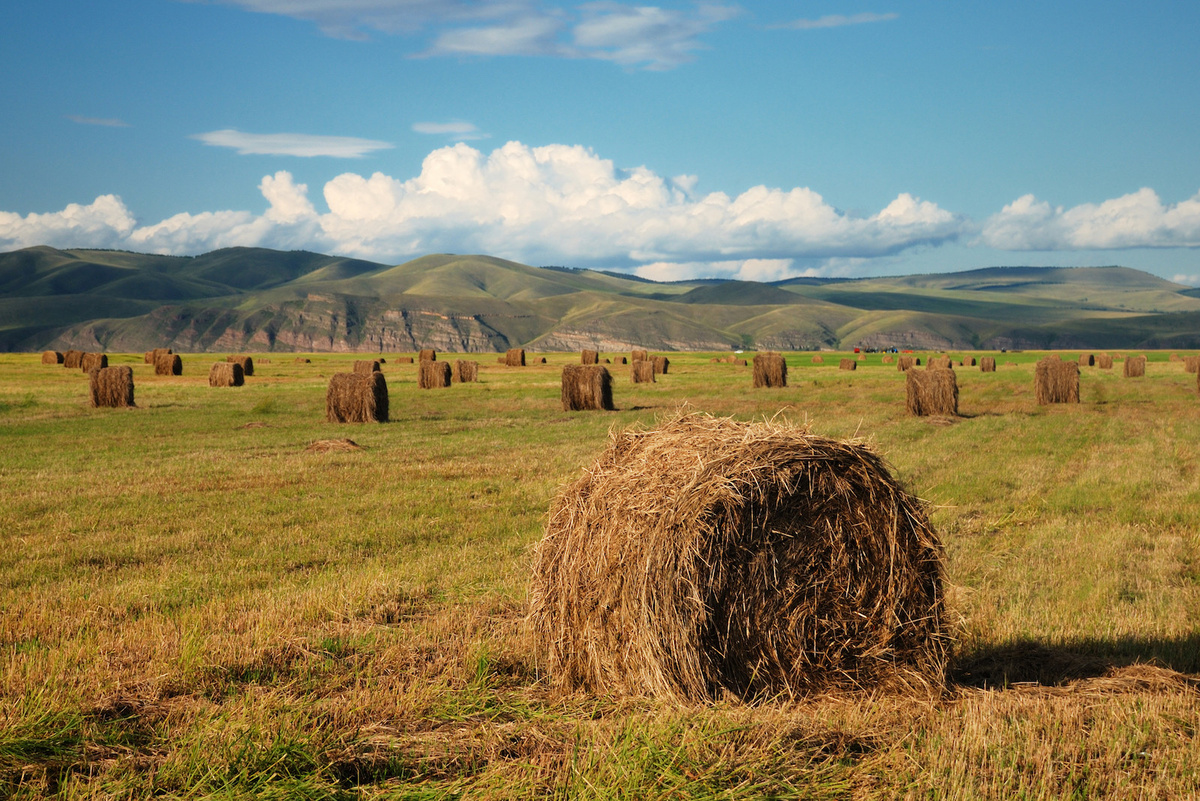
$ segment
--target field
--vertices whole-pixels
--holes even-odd
[[[157,377],[139,354],[109,356],[135,370],[137,410],[89,409],[86,375],[39,363],[36,353],[0,356],[0,797],[131,798],[658,798],[1171,799],[1200,797],[1200,403],[1195,376],[1153,351],[1143,379],[1082,367],[1081,404],[1036,406],[1033,353],[997,354],[997,373],[959,367],[959,419],[907,417],[903,375],[871,353],[854,372],[838,371],[838,353],[813,366],[809,354],[788,353],[789,387],[752,390],[750,368],[709,362],[713,354],[671,354],[670,372],[654,384],[630,384],[627,367],[614,368],[616,412],[562,412],[558,373],[576,354],[548,354],[549,364],[509,369],[480,354],[480,383],[418,391],[415,367],[386,354],[391,423],[338,425],[324,423],[325,388],[332,372],[349,370],[355,356],[255,354],[255,373],[241,388],[209,389],[210,354],[184,354],[182,377]],[[555,691],[530,651],[521,626],[531,563],[550,499],[601,452],[610,427],[652,422],[684,405],[715,414],[807,424],[817,434],[870,441],[909,489],[927,502],[946,551],[955,658],[946,691],[922,698],[866,693],[752,704],[729,701],[695,707]],[[344,438],[359,449],[309,449],[314,442]]]

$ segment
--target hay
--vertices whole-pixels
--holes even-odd
[[[970,366],[972,367],[977,366],[977,361],[975,357],[970,357],[964,360],[964,366]]]
[[[509,349],[505,355],[505,365],[510,367],[525,366],[526,362],[526,355],[524,349]]]
[[[894,357],[891,355],[884,355],[882,358],[881,363],[886,364],[890,364],[894,362]]]
[[[1190,373],[1195,373],[1200,374],[1200,356],[1185,356],[1183,360],[1185,372]]]
[[[377,360],[355,360],[353,364],[353,373],[368,374],[381,370],[381,363]]]
[[[388,419],[388,392],[385,378],[382,372],[374,372],[370,374],[352,373],[337,373],[332,376],[328,386],[326,402],[326,419],[330,422],[376,422],[385,423]]]
[[[1078,363],[1080,366],[1089,367],[1094,366],[1096,362],[1094,354],[1081,354],[1078,359]]]
[[[418,372],[418,389],[446,388],[451,385],[453,371],[451,365],[444,361],[440,362],[429,360],[420,361]]]
[[[1039,405],[1062,403],[1080,403],[1080,391],[1079,367],[1077,362],[1068,361],[1047,357],[1039,360],[1035,367],[1035,390],[1036,400]]]
[[[218,362],[213,364],[210,369],[208,381],[210,387],[235,387],[244,385],[244,373],[240,364],[227,362]]]
[[[453,367],[453,380],[458,383],[473,383],[478,382],[478,378],[479,362],[470,360],[455,360]]]
[[[57,365],[62,363],[64,358],[62,353],[57,351],[46,351],[42,353],[41,360],[41,364],[46,364]]]
[[[650,359],[648,351],[644,350],[631,350],[630,362],[645,361]]]
[[[752,387],[757,388],[763,387],[772,388],[781,388],[787,386],[787,365],[785,359],[780,353],[768,351],[756,354],[753,358],[753,368]]]
[[[614,356],[612,359],[612,364],[617,365],[628,365],[629,361],[627,357],[621,356]]]
[[[819,355],[813,355],[810,361],[814,364],[823,364],[824,362],[823,356]]]
[[[953,360],[948,356],[934,356],[929,359],[926,368],[927,370],[934,369],[953,369]],[[919,365],[919,359],[917,363]]]
[[[1126,358],[1124,364],[1124,377],[1141,377],[1145,376],[1146,356],[1135,356],[1131,355]]]
[[[398,363],[413,364],[415,360],[413,357],[396,357],[394,362]]]
[[[547,359],[544,357],[540,357],[535,360],[535,363],[543,364],[547,364]]]
[[[1178,362],[1183,361],[1182,357],[1177,353],[1171,353],[1168,359],[1169,362]]]
[[[106,354],[89,352],[83,353],[80,359],[80,367],[83,373],[90,373],[92,370],[106,368],[108,367],[108,359]]]
[[[177,376],[182,375],[182,362],[180,356],[175,354],[160,354],[155,357],[154,367],[156,376]]]
[[[311,359],[302,357],[297,357],[294,361],[298,364],[307,364],[311,363]]]
[[[839,370],[844,370],[853,371],[857,369],[857,361],[849,358],[844,358],[840,360],[839,366]]]
[[[83,353],[83,352],[76,350],[69,350],[64,353],[63,366],[67,369],[79,369]]]
[[[243,370],[244,376],[249,377],[253,376],[254,372],[254,365],[252,357],[244,355],[231,355],[227,357],[227,362],[239,364]]]
[[[958,416],[958,391],[956,373],[951,369],[935,369],[922,371],[910,370],[906,372],[906,408],[909,414],[916,416],[931,416],[954,417]]]
[[[630,367],[631,379],[632,383],[656,383],[656,380],[652,362],[643,360],[641,361],[634,361]]]
[[[736,366],[740,366],[744,367],[748,365],[747,359],[735,359],[732,363]]]
[[[979,366],[981,372],[996,372],[996,361],[994,357],[986,356],[981,358]]]
[[[583,350],[581,353],[581,365],[595,365],[599,364],[599,352],[594,350]]]
[[[568,365],[563,368],[561,379],[561,403],[564,411],[597,410],[614,410],[612,395],[612,378],[607,368],[596,365]]]
[[[133,373],[132,368],[128,366],[105,367],[89,370],[89,398],[91,406],[95,408],[105,407],[118,408],[135,407]]]
[[[1102,354],[1097,357],[1097,365],[1099,369],[1112,369],[1114,360],[1112,356],[1107,354]]]
[[[351,452],[363,450],[365,449],[352,440],[347,438],[319,440],[310,443],[305,450],[309,452],[321,453],[338,452]]]
[[[898,371],[904,372],[909,370],[916,366],[920,366],[920,360],[911,356],[905,356],[903,355],[898,357],[897,364]]]
[[[664,375],[668,373],[670,362],[668,358],[664,356],[655,356],[649,361],[652,361],[654,369],[655,375]]]
[[[436,351],[431,348],[429,349],[421,349],[418,354],[418,361],[436,361]]]
[[[543,541],[536,547],[526,631],[555,684],[607,695],[654,696],[678,702],[717,701],[727,693],[747,699],[805,695],[833,689],[924,687],[943,684],[948,645],[944,612],[942,547],[921,503],[891,476],[881,458],[863,444],[823,438],[794,427],[685,414],[651,429],[613,432],[607,450],[553,501]]]

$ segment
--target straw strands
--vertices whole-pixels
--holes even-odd
[[[791,426],[683,414],[649,430],[613,432],[607,450],[553,501],[544,537],[535,552],[527,629],[555,684],[601,694],[651,696],[679,702],[714,701],[729,693],[746,699],[802,695],[842,688],[904,688],[937,686],[943,682],[948,640],[944,620],[942,547],[921,503],[894,480],[879,456],[859,442],[828,439]]]
[[[853,371],[857,369],[857,361],[849,358],[844,358],[840,360],[839,366],[839,370],[844,370]]]
[[[420,361],[418,372],[418,389],[446,388],[451,385],[453,371],[451,365],[444,361],[440,362],[429,360]]]
[[[630,365],[631,383],[656,383],[656,380],[652,362],[643,360],[639,361],[635,361]]]
[[[989,356],[981,357],[979,366],[981,372],[996,372],[996,361],[994,357]]]
[[[208,379],[210,387],[236,387],[244,385],[244,373],[240,364],[228,362],[218,362],[213,364],[210,370]]]
[[[83,373],[89,373],[94,369],[108,368],[108,359],[106,354],[88,352],[81,355],[79,365]]]
[[[581,352],[581,365],[594,365],[599,364],[599,352],[594,350],[586,350],[586,349]]]
[[[785,358],[779,352],[766,351],[755,355],[753,359],[753,369],[752,386],[756,388],[765,387],[770,388],[787,387],[787,367]]]
[[[595,365],[568,365],[563,368],[561,379],[561,403],[564,411],[595,410],[614,410],[612,395],[612,377],[606,367]]]
[[[89,371],[89,395],[90,405],[95,408],[105,407],[118,408],[135,406],[133,374],[132,368],[128,366],[117,366],[113,367],[100,367]]]
[[[479,362],[471,360],[455,360],[453,368],[453,380],[458,383],[473,383],[478,382],[478,376]]]
[[[1061,360],[1047,357],[1039,360],[1035,367],[1035,390],[1036,400],[1039,405],[1062,403],[1080,403],[1080,390],[1079,367],[1077,362]]]
[[[504,363],[510,367],[525,366],[526,362],[525,353],[524,349],[509,349],[505,355]]]
[[[350,373],[336,373],[331,377],[327,391],[326,406],[326,421],[339,423],[352,422],[388,422],[388,392],[385,378],[382,372],[374,372],[370,374]]]
[[[353,373],[368,374],[381,370],[381,363],[377,360],[355,360],[353,364]]]
[[[1133,377],[1144,377],[1146,365],[1146,356],[1136,356],[1130,355],[1125,359],[1124,366],[1124,377],[1128,378]]]
[[[904,372],[909,370],[916,366],[920,366],[920,359],[912,356],[902,355],[898,357],[897,364],[898,371]]]
[[[252,377],[254,373],[254,363],[252,357],[245,355],[229,355],[225,361],[239,364],[242,368],[245,377]]]
[[[958,391],[956,373],[951,369],[928,369],[924,371],[906,370],[906,408],[909,414],[916,416],[954,417],[958,415]]]
[[[55,351],[46,351],[42,353],[41,360],[42,364],[58,365],[63,363],[64,356],[61,352]]]

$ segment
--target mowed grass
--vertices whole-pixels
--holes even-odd
[[[713,354],[671,354],[670,372],[653,385],[632,385],[626,367],[614,367],[616,413],[563,413],[558,372],[577,355],[548,354],[549,364],[507,369],[483,353],[479,383],[418,391],[414,364],[386,363],[392,422],[382,426],[325,424],[324,389],[332,372],[349,370],[355,356],[255,354],[256,372],[242,388],[209,389],[210,354],[184,355],[181,377],[156,377],[138,354],[109,358],[134,367],[137,410],[90,409],[83,373],[39,364],[36,354],[0,356],[0,797],[331,798],[1184,798],[1200,796],[1200,408],[1195,376],[1153,352],[1144,379],[1083,367],[1081,404],[1038,408],[1034,402],[1033,354],[997,354],[998,373],[958,368],[961,418],[951,421],[906,417],[903,375],[871,353],[853,373],[837,370],[839,355],[788,354],[789,387],[752,390],[750,368],[709,362]],[[872,442],[911,491],[927,501],[946,548],[956,656],[945,694],[915,698],[871,694],[813,698],[800,703],[679,707],[650,701],[566,694],[551,689],[521,631],[531,559],[551,497],[600,453],[610,427],[652,422],[685,404],[715,414],[786,419],[831,437],[860,437]],[[362,451],[310,452],[312,441],[351,437]]]

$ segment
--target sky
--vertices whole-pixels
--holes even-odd
[[[851,277],[941,272],[1002,265],[1124,265],[1200,286],[1200,4],[1180,2],[817,2],[671,2],[479,0],[40,0],[0,6],[0,252],[41,245],[192,255],[232,245],[300,249],[394,264],[431,253],[488,254],[529,264],[617,270],[659,280],[715,277],[767,281],[803,275]]]

